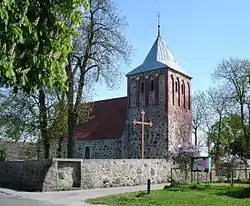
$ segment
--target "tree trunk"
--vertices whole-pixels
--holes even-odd
[[[59,138],[57,152],[57,158],[61,158],[62,156],[62,148],[63,136],[60,136]]]
[[[248,103],[248,124],[250,127],[250,103]]]
[[[196,128],[194,129],[195,141],[195,146],[198,146],[198,135],[197,134],[198,128]]]
[[[218,132],[218,140],[217,138],[218,142],[218,146],[219,145],[221,144],[221,133],[222,127],[221,129],[222,121],[222,114],[220,114],[219,119]]]
[[[68,151],[68,155],[67,153],[68,158],[73,158],[75,157],[76,139],[74,133],[76,121],[74,109],[74,103],[73,105],[74,99],[74,78],[72,70],[71,72],[71,67],[69,64],[66,68],[68,79],[68,91],[67,95],[68,107],[68,143],[67,147]]]
[[[45,94],[43,89],[39,90],[39,117],[40,124],[41,138],[43,143],[44,151],[44,158],[47,159],[49,158],[50,154],[50,144],[48,135],[48,131],[47,114],[45,100]]]
[[[244,135],[244,143],[245,147],[243,147],[245,151],[247,156],[250,155],[248,149],[250,145],[249,142],[250,144],[250,140],[247,133],[247,129],[244,122],[245,118],[244,113],[244,104],[243,100],[240,100],[240,104],[241,118],[241,123]]]
[[[219,157],[220,155],[216,152],[214,156],[214,162],[216,174],[216,176],[218,176],[220,172],[221,168],[219,162]]]

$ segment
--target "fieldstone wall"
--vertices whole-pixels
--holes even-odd
[[[35,161],[12,161],[0,162],[0,186],[10,188],[26,190],[31,191],[42,191],[45,177],[51,165],[51,161],[37,161],[33,160]]]
[[[141,111],[143,108],[146,113],[145,117],[145,121],[153,121],[153,127],[145,126],[144,154],[145,158],[155,159],[160,158],[164,158],[168,150],[168,117],[166,111],[166,83],[165,81],[167,77],[166,74],[166,70],[156,70],[154,71],[148,72],[129,77],[128,81],[131,82],[139,81],[143,81],[143,79],[147,79],[158,78],[158,85],[154,87],[154,91],[150,91],[150,80],[149,83],[149,94],[149,105],[145,107],[144,101],[143,103],[141,98],[140,101],[140,106],[136,108],[135,103],[131,104],[130,108],[128,110],[129,129],[129,133],[127,137],[127,158],[135,159],[136,158],[141,158],[141,125],[134,126],[132,122],[135,119],[140,122],[141,118]],[[134,82],[129,89],[132,94],[136,93],[138,88],[134,87]],[[159,92],[158,99],[158,103],[156,106],[155,94],[157,87]],[[136,102],[136,99],[131,99],[130,102]],[[145,96],[145,93],[142,93],[141,95]],[[133,98],[135,96],[129,95]]]
[[[82,172],[81,183],[81,187],[86,189],[91,188],[116,187],[127,186],[141,185],[146,183],[147,179],[151,179],[152,183],[158,183],[167,182],[170,177],[171,164],[163,160],[158,160],[146,159],[142,160],[138,159],[122,159],[120,160],[94,160],[96,161],[87,160],[83,161],[82,168],[81,166]]]
[[[58,167],[57,168],[57,187],[58,189],[63,188],[80,187],[81,183],[81,161],[77,160],[75,161],[58,161],[57,163]]]
[[[167,182],[170,177],[170,171],[173,164],[163,159],[143,159],[145,160],[137,159],[102,159],[97,160],[91,159],[86,160],[80,159],[54,159],[53,166],[51,167],[59,167],[49,171],[46,176],[46,180],[50,179],[54,181],[46,181],[44,184],[44,191],[50,191],[58,189],[73,187],[80,187],[85,189],[94,188],[117,187],[126,186],[141,185],[146,183],[149,177],[153,183],[158,183]],[[56,181],[53,179],[56,175]]]
[[[122,158],[122,142],[121,138],[115,138],[113,139],[107,139],[93,140],[77,141],[76,144],[76,158],[80,158],[83,159],[85,158],[85,150],[88,145],[90,148],[90,159],[117,159]],[[63,154],[63,157],[67,157],[67,142],[65,142],[64,141],[62,150]]]
[[[51,161],[22,161],[0,162],[0,186],[29,191],[53,191],[71,188],[85,188],[83,189],[95,188],[114,187],[129,186],[146,184],[147,179],[151,179],[152,183],[158,183],[167,182],[170,177],[170,171],[173,164],[163,159],[97,159],[58,159],[58,158]]]

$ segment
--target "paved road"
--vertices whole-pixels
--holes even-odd
[[[22,198],[20,197],[10,195],[2,194],[0,192],[0,206],[56,206],[53,204],[49,203],[35,200]]]
[[[37,192],[33,193],[29,192],[17,192],[10,190],[0,188],[0,206],[58,206],[92,206],[84,201],[88,200],[86,199],[104,196],[124,193],[140,191],[146,191],[146,185],[141,186],[130,187],[108,188],[97,189],[83,190],[68,191],[56,192],[43,192],[45,193]],[[152,185],[152,190],[157,189],[163,189],[166,184],[159,184],[155,185]],[[5,193],[8,197],[1,198],[1,191]],[[97,205],[100,206],[102,205]]]

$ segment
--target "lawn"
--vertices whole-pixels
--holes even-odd
[[[143,192],[132,193],[91,199],[88,200],[88,203],[97,204],[102,204],[114,206],[120,206],[118,205],[129,206],[192,206],[242,206],[250,206],[250,187],[240,187],[236,186],[232,187],[223,185],[224,186],[198,185],[189,185],[185,186],[161,190],[157,190],[153,191],[148,195]]]

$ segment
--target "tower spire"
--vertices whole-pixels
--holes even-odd
[[[158,20],[158,37],[160,37],[160,15],[159,11],[157,16]]]

